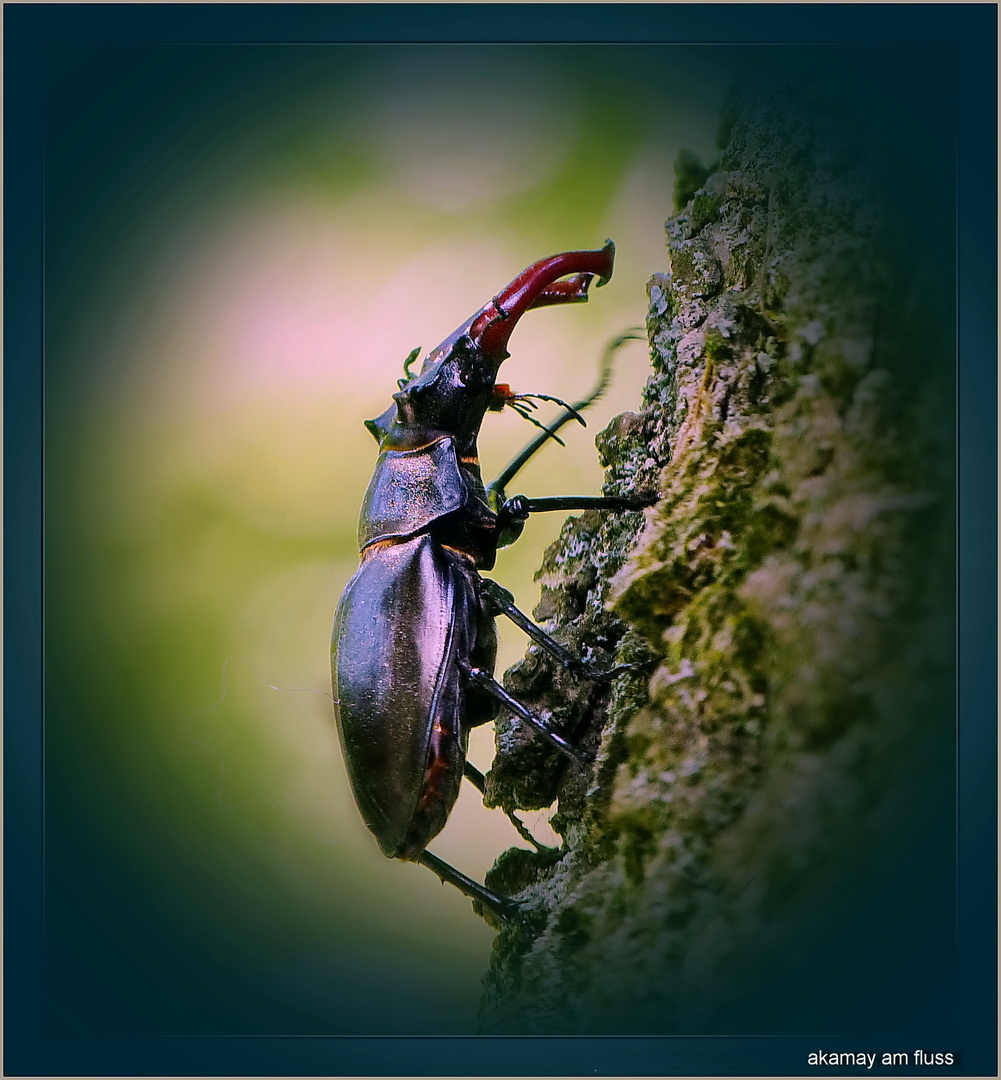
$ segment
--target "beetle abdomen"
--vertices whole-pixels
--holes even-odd
[[[457,795],[462,776],[464,753],[460,716],[462,690],[457,656],[468,655],[473,611],[466,582],[437,543],[427,535],[370,548],[341,598],[334,624],[333,687],[338,728],[355,798],[364,819],[388,857],[416,858],[443,825]]]

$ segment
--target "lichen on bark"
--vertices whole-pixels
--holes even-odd
[[[603,662],[635,665],[608,683],[582,681],[558,670],[534,647],[506,676],[506,686],[597,755],[591,769],[567,763],[513,719],[500,722],[487,802],[510,809],[560,805],[552,823],[564,842],[558,851],[504,853],[486,882],[522,901],[526,924],[499,932],[481,1006],[481,1029],[493,1033],[783,1033],[838,1015],[860,1033],[887,1029],[876,1004],[886,978],[864,973],[864,959],[901,919],[927,919],[932,936],[949,910],[928,900],[949,873],[953,662],[951,379],[947,307],[932,305],[944,269],[913,257],[908,218],[878,193],[878,159],[860,128],[805,86],[758,78],[733,91],[726,146],[712,173],[683,158],[675,191],[686,203],[666,225],[671,270],[650,280],[648,328],[653,369],[639,412],[620,415],[597,439],[610,495],[657,488],[661,501],[646,512],[572,518],[544,557],[538,621],[566,644]],[[834,981],[848,988],[836,1007],[821,1004]],[[949,959],[935,953],[935,979]]]

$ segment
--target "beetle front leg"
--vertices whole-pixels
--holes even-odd
[[[521,495],[514,496],[505,501],[498,512],[498,529],[515,522],[523,523],[533,513],[596,509],[622,512],[640,510],[650,506],[657,502],[660,497],[655,493],[646,493],[638,496],[578,496],[531,498]]]
[[[531,498],[519,494],[506,500],[497,511],[497,526],[498,546],[508,546],[519,537],[529,516],[533,513],[552,512],[563,512],[577,510],[602,510],[618,512],[641,510],[656,503],[660,499],[656,493],[649,492],[636,496],[578,496]]]

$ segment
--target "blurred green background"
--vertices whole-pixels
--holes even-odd
[[[357,814],[342,766],[329,696],[329,626],[339,594],[356,566],[355,519],[377,450],[361,421],[384,411],[410,349],[432,347],[530,262],[557,251],[617,241],[616,277],[585,306],[532,313],[517,330],[502,377],[518,390],[579,397],[593,384],[603,343],[644,320],[646,277],[667,268],[661,225],[671,211],[672,163],[682,147],[712,160],[719,112],[735,57],[730,49],[657,46],[50,45],[46,54],[45,208],[46,1026],[48,1034],[470,1033],[493,934],[462,897],[421,867],[384,860]],[[592,439],[614,413],[637,406],[648,363],[644,343],[620,349],[613,388],[562,450],[552,445],[521,475],[516,489],[535,494],[596,493],[602,481]],[[521,842],[502,814],[485,810],[469,787],[432,850],[479,880],[502,849]],[[553,515],[530,523],[520,544],[502,553],[495,574],[529,611],[538,598],[531,576],[561,524]],[[512,413],[488,417],[480,447],[486,475],[498,471],[534,431]],[[484,771],[493,753],[491,730],[476,733],[470,757]],[[525,639],[503,627],[501,669],[523,652]],[[545,815],[526,817],[545,836]]]

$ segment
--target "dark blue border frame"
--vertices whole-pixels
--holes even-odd
[[[962,1038],[962,1075],[996,1075],[997,564],[997,274],[996,270],[997,12],[993,5],[524,5],[16,5],[5,5],[5,368],[4,379],[5,643],[5,1075],[343,1075],[746,1074],[793,1075],[803,1073],[808,1040],[771,1038],[260,1038],[51,1039],[42,1037],[40,1017],[42,778],[42,348],[41,51],[45,41],[268,42],[501,41],[736,43],[784,42],[954,42],[960,55],[959,192],[959,719],[959,930]]]

